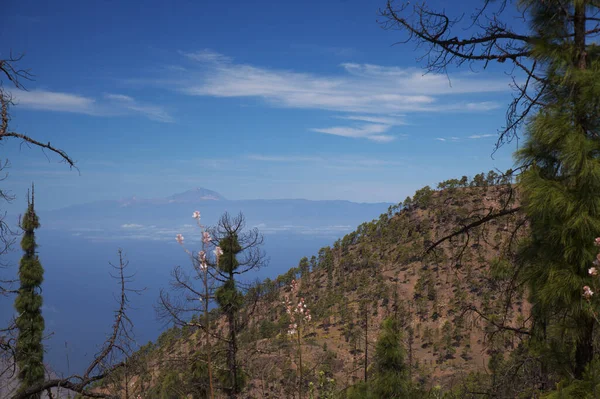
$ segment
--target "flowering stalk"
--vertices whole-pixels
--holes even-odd
[[[288,335],[292,336],[296,335],[298,348],[299,372],[299,399],[302,399],[303,395],[303,375],[302,352],[302,346],[301,333],[303,325],[311,321],[312,317],[303,297],[299,299],[298,303],[295,307],[287,294],[283,303],[287,313],[290,317],[290,323],[288,327]],[[298,285],[295,279],[290,283],[291,292],[295,297],[296,300],[298,296]]]
[[[593,316],[596,321],[600,324],[600,320],[597,314],[591,306],[591,300],[594,294],[594,292],[591,287],[587,285],[583,287],[583,291],[582,295],[585,300],[590,304],[590,308]],[[588,274],[593,277],[597,277],[599,273],[600,261],[600,253],[598,253],[592,267],[588,269]],[[598,247],[600,247],[600,236],[594,239],[594,244]],[[591,284],[594,285],[594,289],[596,289],[595,284]]]
[[[207,351],[207,363],[209,382],[210,399],[214,399],[214,393],[212,371],[211,346],[210,339],[210,334],[209,303],[210,299],[208,262],[206,251],[212,240],[210,234],[200,222],[200,211],[194,211],[192,216],[196,221],[202,232],[202,249],[196,256],[184,247],[184,249],[190,256],[196,270],[202,278],[204,286],[204,292],[199,299],[204,305],[204,327]],[[214,251],[217,264],[220,256],[224,253],[218,245]],[[183,246],[184,238],[181,234],[177,234],[176,241]]]

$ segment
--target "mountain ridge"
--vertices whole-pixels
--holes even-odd
[[[369,202],[360,202],[343,199],[322,199],[324,200],[301,198],[262,198],[240,199],[229,199],[223,196],[218,192],[200,187],[173,194],[166,197],[160,197],[142,198],[135,195],[118,199],[107,199],[74,204],[58,208],[46,210],[45,212],[54,212],[96,205],[106,205],[117,204],[122,206],[143,205],[161,205],[177,203],[201,204],[205,201],[215,201],[233,203],[250,203],[263,202],[280,203],[284,202],[305,203],[344,203],[362,205],[385,205],[390,206],[395,204],[387,201]],[[197,196],[199,192],[200,196]]]
[[[441,185],[438,191],[425,187],[402,203],[391,207],[376,220],[365,222],[330,246],[324,247],[308,262],[311,266],[303,269],[300,264],[275,279],[263,281],[257,289],[263,296],[256,313],[245,330],[240,333],[240,358],[250,379],[246,393],[252,397],[292,398],[297,391],[295,343],[286,337],[289,321],[281,302],[288,292],[292,280],[296,280],[314,319],[303,335],[303,361],[312,365],[304,378],[316,385],[321,370],[342,389],[362,380],[372,359],[370,354],[365,361],[366,346],[375,345],[382,319],[392,316],[397,317],[404,332],[409,372],[415,382],[424,387],[439,385],[449,388],[476,372],[484,383],[489,377],[484,366],[493,358],[506,357],[517,348],[519,338],[516,332],[526,328],[530,308],[522,288],[513,288],[510,276],[504,269],[514,250],[514,238],[523,235],[523,215],[519,213],[508,215],[471,230],[470,235],[459,235],[443,241],[431,252],[425,250],[434,242],[451,235],[462,226],[482,219],[491,212],[519,206],[519,200],[511,184],[484,181],[464,186],[453,184]],[[202,353],[201,333],[192,328],[174,328],[164,332],[155,343],[148,343],[137,356],[152,377],[135,380],[132,385],[152,396],[162,394],[176,379],[180,387],[187,386],[186,374],[194,353]],[[499,331],[496,319],[513,326],[512,330]],[[217,330],[224,327],[216,311],[214,316]]]

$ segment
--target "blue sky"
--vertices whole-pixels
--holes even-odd
[[[398,202],[426,184],[496,168],[509,169],[514,145],[505,146],[491,158],[498,128],[503,125],[507,104],[511,101],[510,77],[496,67],[488,71],[465,69],[449,70],[449,75],[425,74],[416,58],[423,54],[411,44],[391,46],[402,38],[398,32],[383,30],[377,23],[377,9],[385,5],[384,0],[274,1],[172,2],[74,1],[43,2],[9,0],[3,9],[1,57],[11,51],[27,53],[21,64],[35,75],[35,81],[27,83],[28,92],[15,92],[12,128],[63,149],[78,162],[80,174],[57,162],[57,158],[13,143],[3,143],[2,151],[11,161],[10,177],[3,185],[19,197],[11,207],[23,208],[23,198],[28,185],[34,180],[38,207],[45,210],[95,200],[129,197],[163,197],[199,186],[215,190],[231,199],[274,198],[343,199],[362,202]],[[477,0],[456,5],[456,13],[471,12]]]

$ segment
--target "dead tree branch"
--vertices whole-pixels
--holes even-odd
[[[126,359],[132,354],[131,345],[134,339],[132,331],[133,325],[127,314],[129,303],[128,293],[140,294],[142,290],[128,288],[128,284],[132,281],[133,275],[128,275],[125,271],[129,263],[124,260],[123,250],[118,249],[119,265],[110,264],[117,273],[110,275],[119,282],[119,288],[118,309],[116,310],[111,333],[100,351],[94,358],[85,371],[83,375],[72,375],[66,378],[46,380],[42,383],[15,394],[10,399],[24,399],[52,388],[64,388],[82,394],[87,397],[116,399],[118,396],[91,390],[90,385],[95,382],[106,378],[126,366]],[[114,363],[114,359],[125,359]]]

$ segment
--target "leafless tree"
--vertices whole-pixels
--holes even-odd
[[[110,264],[115,272],[110,275],[119,283],[118,307],[115,314],[111,332],[99,351],[82,374],[76,374],[63,378],[48,379],[42,383],[14,394],[10,399],[25,399],[37,393],[46,392],[54,388],[60,388],[79,393],[91,398],[120,398],[120,396],[100,390],[91,389],[91,385],[96,382],[107,378],[124,370],[127,366],[127,360],[133,351],[133,345],[135,341],[133,333],[133,324],[128,316],[129,294],[139,294],[141,290],[128,288],[134,276],[125,272],[129,262],[124,259],[123,250],[118,249],[119,264]]]
[[[211,262],[209,247],[212,245],[211,239],[204,226],[200,224],[200,215],[198,211],[196,219],[202,234],[202,250],[196,253],[184,248],[190,257],[193,268],[191,274],[178,265],[171,273],[171,288],[175,296],[163,289],[160,293],[157,311],[159,317],[180,326],[201,329],[205,335],[204,349],[206,353],[206,358],[208,373],[208,391],[211,399],[214,398],[212,348],[211,342],[215,339],[222,340],[221,336],[213,332],[211,328],[210,303],[214,301],[214,294],[216,287],[214,272],[219,254],[215,249],[215,261]],[[178,235],[178,240],[183,246],[183,238]],[[202,320],[199,315],[203,315]]]
[[[413,43],[424,51],[418,60],[423,63],[426,71],[446,73],[449,66],[467,64],[472,68],[479,66],[485,69],[492,62],[502,63],[509,62],[511,66],[510,73],[515,94],[507,110],[505,126],[500,130],[496,148],[518,137],[519,128],[537,108],[544,105],[542,101],[547,85],[544,75],[545,65],[533,57],[532,49],[535,42],[539,40],[536,32],[528,30],[528,25],[519,22],[530,22],[529,9],[537,6],[536,1],[525,2],[514,0],[482,0],[480,8],[475,9],[469,18],[462,15],[454,15],[444,10],[433,10],[423,1],[400,1],[388,0],[385,8],[380,10],[381,24],[384,28],[403,32],[404,38],[397,43]],[[595,42],[600,33],[600,6],[595,2],[590,2],[587,12],[584,6],[570,7],[567,1],[545,2],[554,6],[554,12],[567,15],[572,24],[562,32],[556,32],[555,41],[573,40],[578,50],[579,62],[585,62],[586,52],[586,37],[589,44]]]
[[[0,144],[9,139],[17,139],[26,145],[40,148],[45,151],[57,154],[62,161],[68,164],[70,168],[76,168],[74,160],[64,151],[54,146],[50,142],[44,143],[28,135],[12,130],[10,126],[10,107],[14,105],[12,92],[4,86],[4,80],[8,81],[16,90],[26,90],[23,81],[33,81],[33,76],[28,69],[22,69],[19,65],[23,58],[23,54],[15,56],[11,53],[6,59],[0,59]],[[12,230],[6,219],[6,211],[2,209],[0,204],[0,266],[7,266],[2,257],[8,252],[15,241],[16,232]],[[16,279],[0,279],[0,295],[7,295],[15,292],[11,288]],[[0,159],[0,183],[6,180],[10,163],[8,159]],[[15,197],[6,189],[0,187],[0,203],[10,203]]]
[[[27,90],[22,82],[33,80],[33,75],[26,69],[22,69],[19,65],[23,58],[23,54],[15,56],[11,53],[8,57],[0,60],[0,145],[8,139],[17,139],[26,145],[40,148],[44,151],[49,151],[58,155],[62,161],[68,164],[70,168],[76,168],[74,160],[64,151],[54,146],[50,142],[43,143],[25,134],[12,130],[10,126],[10,107],[14,105],[12,92],[3,85],[6,80],[16,90]],[[12,229],[10,224],[7,220],[7,212],[2,207],[1,203],[10,203],[15,198],[8,189],[0,187],[0,269],[8,266],[3,257],[9,252],[17,237],[17,232]],[[14,355],[12,334],[15,329],[14,323],[0,329],[0,359],[14,359]],[[7,278],[0,276],[0,296],[7,296],[15,293],[14,284],[18,281],[14,278]],[[0,183],[6,181],[10,164],[9,159],[0,159]],[[0,377],[4,375],[6,370],[15,370],[11,360],[4,363],[7,369],[0,371]]]
[[[32,81],[33,77],[29,70],[22,69],[18,66],[19,62],[23,60],[23,55],[14,56],[11,53],[7,59],[0,59],[0,141],[9,138],[14,138],[22,140],[26,144],[33,145],[43,150],[47,150],[56,154],[60,157],[62,161],[67,163],[71,168],[75,168],[75,161],[64,151],[50,144],[50,142],[46,143],[41,142],[27,135],[17,132],[11,130],[9,126],[10,118],[9,108],[14,105],[12,93],[5,88],[1,79],[3,77],[7,79],[18,90],[26,90],[22,80]]]

